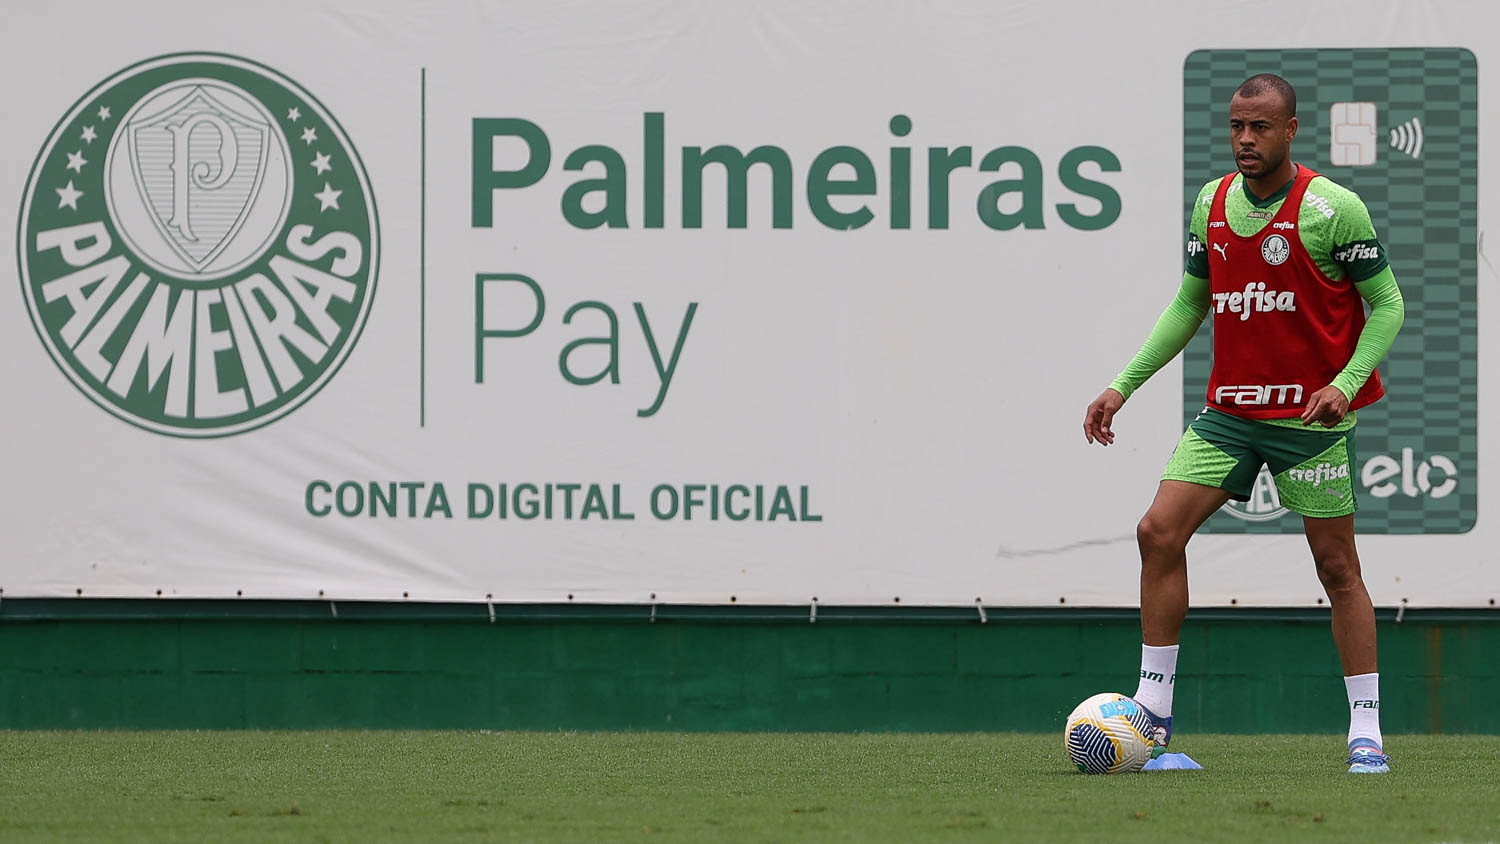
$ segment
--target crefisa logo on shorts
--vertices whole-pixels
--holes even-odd
[[[167,55],[134,65],[105,80],[81,98],[54,128],[32,167],[19,217],[17,250],[22,291],[38,335],[60,369],[83,393],[111,414],[147,430],[175,436],[215,437],[241,433],[281,418],[312,397],[336,372],[361,334],[375,291],[379,254],[378,224],[372,191],[358,155],[336,120],[309,92],[270,68],[229,55],[199,53]]]
[[[1412,447],[1405,447],[1398,456],[1378,454],[1365,461],[1358,477],[1364,492],[1376,498],[1388,498],[1399,494],[1406,498],[1422,498],[1443,499],[1457,491],[1461,475],[1457,463],[1443,454],[1434,454],[1422,459]],[[1272,475],[1267,467],[1262,466],[1246,502],[1229,500],[1221,509],[1226,513],[1248,522],[1262,522],[1274,520],[1290,512],[1282,503]],[[1350,477],[1351,467],[1320,463],[1310,469],[1288,469],[1288,477],[1292,480],[1307,483],[1316,488],[1327,482]]]

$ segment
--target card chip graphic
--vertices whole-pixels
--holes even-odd
[[[1336,166],[1362,166],[1374,164],[1376,160],[1377,108],[1373,102],[1338,102],[1331,105],[1330,114],[1331,137],[1330,142],[1330,162]]]

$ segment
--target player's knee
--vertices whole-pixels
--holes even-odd
[[[1326,591],[1330,593],[1346,591],[1358,587],[1362,580],[1360,566],[1356,556],[1345,553],[1330,553],[1317,556],[1316,563],[1318,576]]]
[[[1179,525],[1172,524],[1156,515],[1152,512],[1148,512],[1137,525],[1137,542],[1142,554],[1143,561],[1149,560],[1155,556],[1164,554],[1174,556],[1185,549],[1187,538]]]

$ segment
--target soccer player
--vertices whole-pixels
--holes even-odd
[[[1238,171],[1205,184],[1192,211],[1182,285],[1135,357],[1085,412],[1085,439],[1107,446],[1113,442],[1112,420],[1133,391],[1184,348],[1207,314],[1213,313],[1213,365],[1205,408],[1186,430],[1164,471],[1155,499],[1138,525],[1143,651],[1137,700],[1150,713],[1159,745],[1171,738],[1171,708],[1180,630],[1189,605],[1185,547],[1195,530],[1230,498],[1245,501],[1263,464],[1273,474],[1282,505],[1301,515],[1315,568],[1331,604],[1333,635],[1341,661],[1350,708],[1348,772],[1387,773],[1390,763],[1381,746],[1374,610],[1363,580],[1355,545],[1352,441],[1358,409],[1383,397],[1376,366],[1389,350],[1404,318],[1404,302],[1365,206],[1357,195],[1291,160],[1290,147],[1298,128],[1295,91],[1283,78],[1261,73],[1243,82],[1229,102],[1229,135]]]

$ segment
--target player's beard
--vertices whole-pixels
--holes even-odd
[[[1275,155],[1274,157],[1257,152],[1258,157],[1248,167],[1236,157],[1237,169],[1247,178],[1260,178],[1269,174],[1281,166],[1285,159],[1285,154]]]

